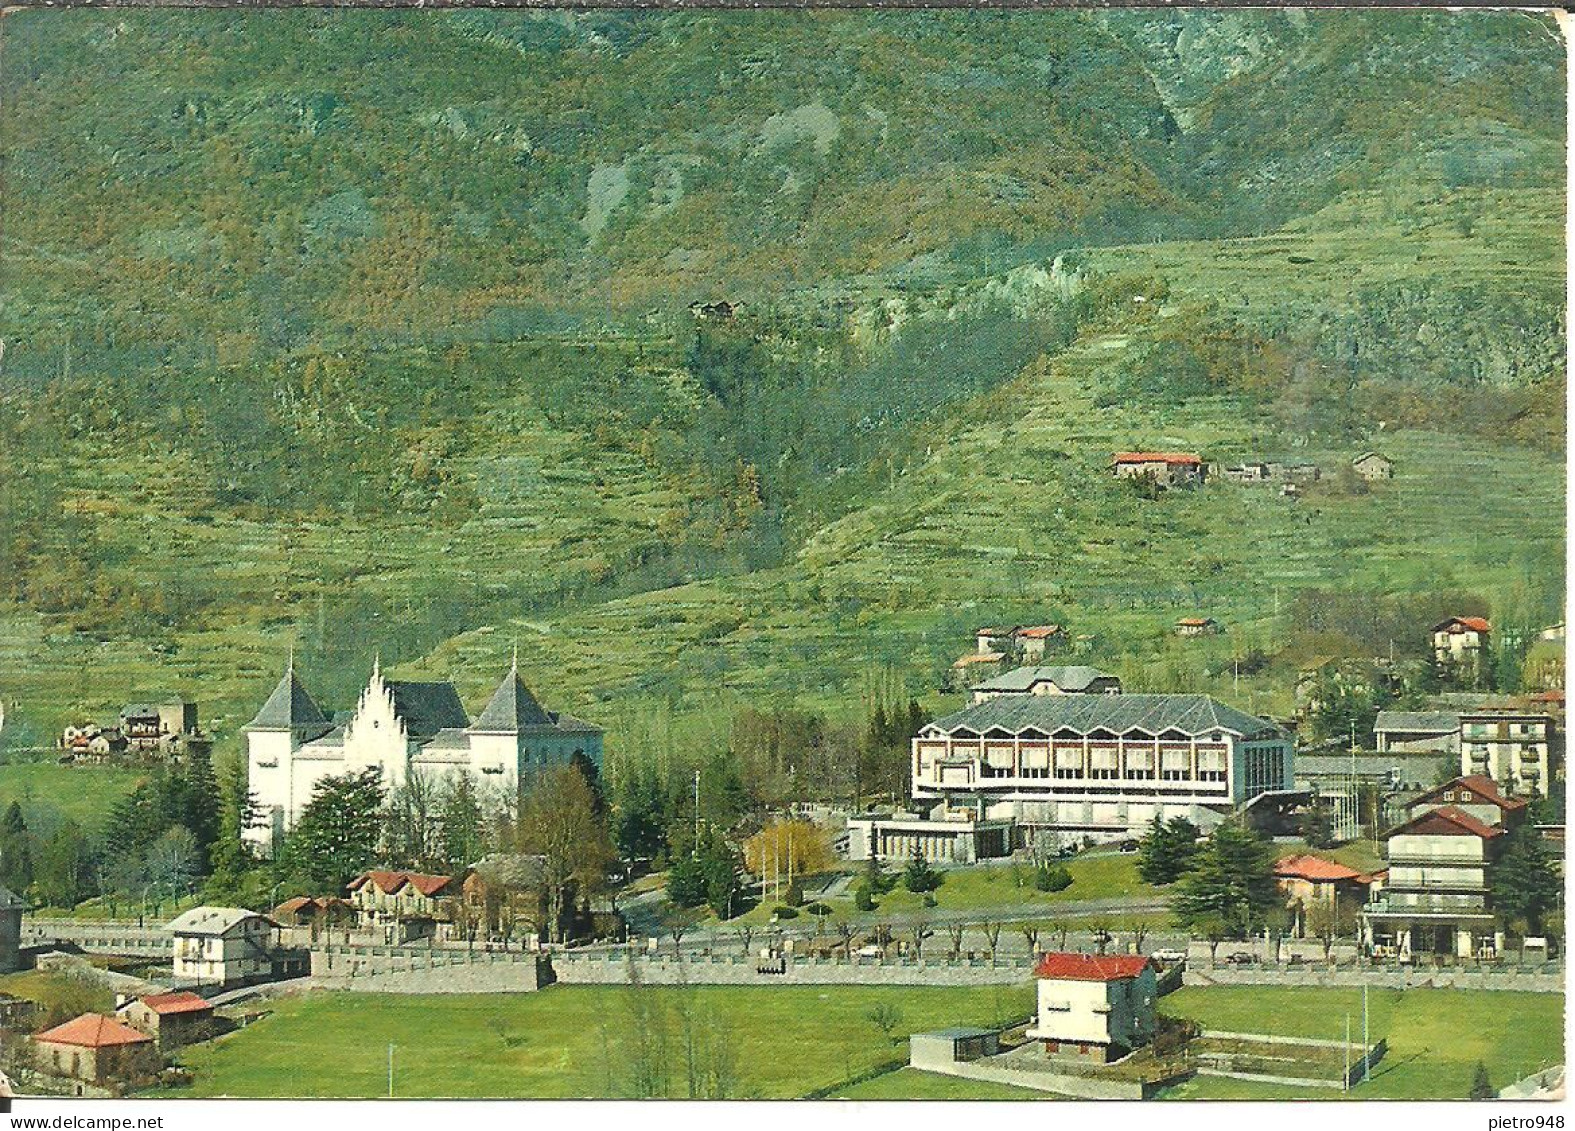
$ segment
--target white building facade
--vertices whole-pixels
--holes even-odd
[[[188,984],[229,985],[272,977],[277,957],[273,938],[274,924],[264,916],[243,909],[202,906],[186,912],[170,923],[168,928],[174,936],[173,975],[177,981]]]
[[[340,725],[323,713],[294,673],[293,664],[246,729],[249,785],[263,814],[260,825],[243,831],[243,837],[265,855],[270,855],[312,796],[313,789],[322,779],[377,767],[387,788],[399,788],[415,774],[432,783],[454,773],[470,773],[482,782],[513,791],[534,772],[583,754],[600,769],[603,751],[601,728],[568,715],[544,710],[520,679],[516,662],[474,722],[469,719],[451,682],[388,681],[377,662],[354,710]]]
[[[1157,1024],[1157,989],[1154,968],[1146,957],[1069,953],[1044,954],[1036,965],[1037,1009],[1035,1024],[1024,1033],[1025,1038],[1042,1042],[1048,1056],[1102,1062],[1116,1060],[1154,1040]]]
[[[1079,839],[1116,840],[1139,832],[1155,818],[1183,817],[1209,829],[1237,806],[1263,793],[1294,788],[1293,743],[1275,724],[1237,710],[1204,695],[1084,694],[1080,695],[1011,695],[992,698],[928,724],[911,743],[912,791],[915,799],[982,819],[1015,821],[1030,841],[1040,830]]]

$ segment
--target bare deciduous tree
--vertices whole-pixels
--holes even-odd
[[[966,929],[965,923],[950,923],[945,927],[951,943],[951,958],[956,959],[961,955],[964,933]]]

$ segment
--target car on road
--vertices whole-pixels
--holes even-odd
[[[1237,965],[1244,965],[1256,962],[1255,956],[1247,952],[1235,952],[1227,956],[1226,960],[1228,964]]]
[[[874,944],[870,944],[859,948],[855,951],[855,955],[859,957],[870,958],[878,958],[883,956],[885,950],[881,946]]]
[[[1152,952],[1151,957],[1161,962],[1172,963],[1185,961],[1187,957],[1187,951],[1180,949],[1163,949]]]

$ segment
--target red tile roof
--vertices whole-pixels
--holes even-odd
[[[348,885],[348,891],[357,891],[370,881],[382,894],[395,895],[408,884],[424,895],[430,897],[438,893],[451,882],[453,877],[401,871],[380,871],[374,870],[359,876]]]
[[[1357,871],[1337,862],[1309,854],[1294,854],[1282,858],[1276,863],[1274,871],[1277,876],[1319,882],[1356,881],[1362,878]]]
[[[1043,954],[1035,968],[1035,977],[1049,979],[1106,982],[1134,978],[1149,966],[1149,958],[1142,956],[1112,955],[1108,956],[1061,952]]]
[[[170,993],[147,995],[140,999],[147,1006],[161,1016],[209,1011],[214,1008],[210,1002],[196,994],[188,991],[179,991]]]
[[[1418,827],[1430,822],[1436,825],[1441,820],[1471,835],[1475,835],[1483,839],[1489,839],[1502,835],[1505,830],[1487,825],[1476,818],[1452,806],[1444,806],[1418,815],[1411,820],[1390,831],[1390,836]],[[1436,830],[1444,835],[1451,835],[1443,830]]]
[[[1214,623],[1213,618],[1183,618],[1176,621],[1177,625],[1186,626],[1203,626]]]
[[[1565,691],[1557,689],[1532,694],[1527,697],[1529,701],[1536,702],[1561,703],[1565,702]]]
[[[452,877],[444,875],[437,875],[414,873],[406,873],[407,881],[424,895],[430,897],[434,896],[451,883]]]
[[[1450,790],[1458,790],[1463,786],[1468,788],[1483,800],[1496,805],[1503,811],[1513,812],[1526,807],[1528,803],[1525,799],[1505,796],[1499,792],[1497,785],[1492,779],[1482,775],[1468,775],[1443,784],[1425,793],[1411,805],[1415,806]]]
[[[35,1041],[95,1048],[130,1045],[151,1042],[153,1038],[104,1015],[93,1013],[87,1013],[35,1036]]]
[[[1474,616],[1463,616],[1461,617],[1452,617],[1434,626],[1434,632],[1443,631],[1455,625],[1459,625],[1466,629],[1482,633],[1491,632],[1490,622],[1485,618]]]
[[[1201,465],[1202,459],[1197,454],[1166,452],[1123,452],[1115,454],[1114,459],[1115,464],[1162,462],[1168,464]]]
[[[1041,639],[1060,634],[1062,630],[1059,625],[1046,625],[1023,628],[1018,632],[1019,636],[1028,639]]]

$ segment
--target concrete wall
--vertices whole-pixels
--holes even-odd
[[[963,1078],[987,1081],[1081,1099],[1118,1100],[1136,1100],[1149,1098],[1165,1085],[1070,1074],[1010,1069],[982,1061],[940,1063],[926,1057],[924,1064],[912,1059],[909,1066],[922,1070]]]
[[[512,993],[536,991],[544,982],[544,966],[534,954],[518,953],[406,950],[395,948],[352,948],[344,950],[313,950],[311,957],[312,982],[322,988],[398,994],[437,993]]]
[[[1398,970],[1369,967],[1332,970],[1317,968],[1277,969],[1232,968],[1221,966],[1211,970],[1187,970],[1183,979],[1184,985],[1272,985],[1288,987],[1359,987],[1363,985],[1397,989],[1420,988],[1447,988],[1562,993],[1565,985],[1561,974],[1508,971],[1481,972],[1468,970]]]
[[[814,962],[802,957],[788,960],[784,974],[759,974],[760,959],[735,955],[686,958],[680,962],[670,956],[636,958],[639,979],[648,984],[795,985],[980,985],[1026,984],[1032,979],[1031,966],[1027,958],[1002,959],[994,966],[983,960],[905,962],[868,960]],[[564,984],[627,984],[631,972],[626,955],[586,954],[557,954],[551,959],[555,981]]]

